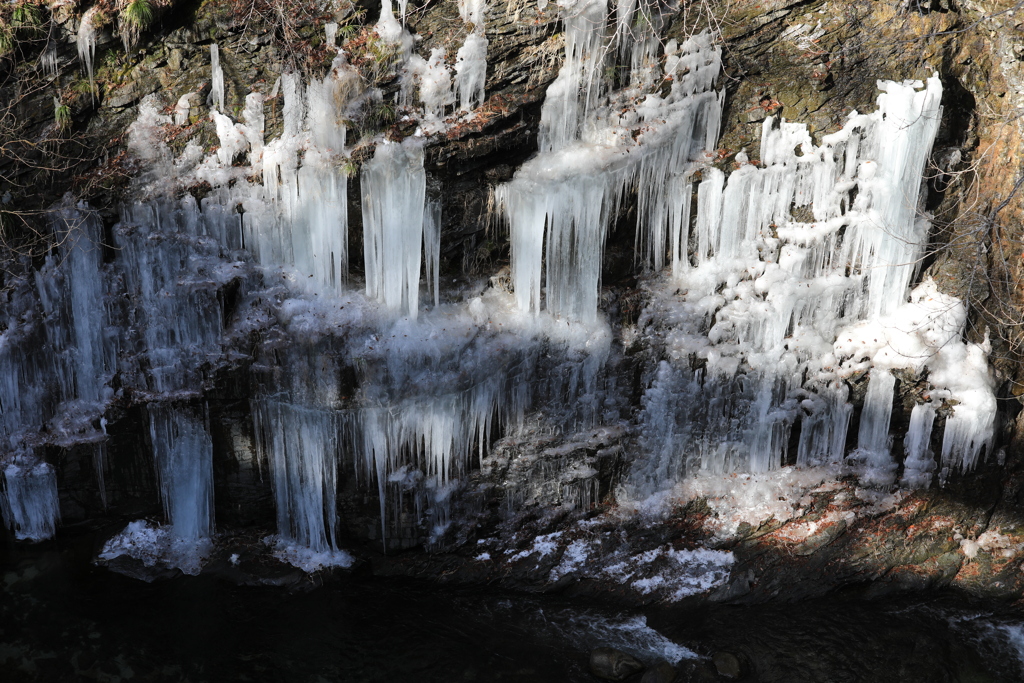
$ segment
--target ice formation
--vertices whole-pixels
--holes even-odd
[[[185,541],[195,541],[211,536],[214,527],[213,512],[213,447],[204,416],[191,409],[174,406],[151,406],[149,411],[150,423],[150,435],[165,514],[176,536]]]
[[[81,19],[76,38],[78,56],[85,66],[88,75],[91,91],[95,98],[94,63],[97,40],[95,20],[100,7],[94,6],[85,11]]]
[[[21,540],[40,541],[53,537],[60,517],[56,476],[52,466],[44,462],[35,462],[19,460],[6,465],[3,470],[3,488],[0,492],[0,511],[8,528],[12,530],[16,538]]]
[[[843,462],[852,410],[845,381],[869,373],[855,449],[844,463],[867,484],[885,487],[894,481],[898,465],[891,452],[890,422],[897,370],[927,371],[931,386],[905,440],[905,484],[923,486],[930,482],[929,443],[934,409],[944,400],[955,403],[944,432],[943,468],[971,468],[994,434],[995,402],[984,346],[962,342],[966,313],[958,299],[942,294],[927,280],[908,293],[930,227],[917,202],[924,165],[939,122],[941,85],[935,76],[926,82],[881,83],[877,112],[852,115],[844,128],[814,145],[804,126],[770,118],[763,124],[760,167],[741,159],[730,177],[714,169],[701,169],[694,234],[677,249],[684,257],[672,276],[655,287],[648,322],[661,329],[671,360],[663,363],[642,402],[646,459],[631,475],[634,494],[643,497],[695,472],[768,471],[788,461],[804,466]],[[798,428],[797,453],[790,453],[791,432]],[[794,219],[794,209],[805,211],[807,219]]]
[[[375,31],[382,40],[388,43],[396,44],[404,42],[406,33],[402,24],[395,18],[392,0],[382,0],[380,16],[375,28]],[[404,2],[401,8],[404,10]],[[404,20],[404,11],[403,12],[403,22]]]
[[[455,89],[457,90],[461,109],[465,111],[470,111],[475,108],[481,106],[485,98],[485,87],[487,64],[486,60],[488,41],[481,32],[468,35],[464,43],[458,50],[455,68]]]
[[[415,319],[417,315],[423,235],[426,177],[423,167],[423,144],[412,137],[402,144],[383,143],[377,146],[373,159],[364,164],[361,177],[364,230],[364,260],[366,271],[366,294],[379,301],[388,309]]]
[[[416,55],[410,56],[404,68],[402,80],[402,87],[406,104],[412,104],[411,93],[415,90],[422,105],[424,123],[431,132],[440,127],[448,109],[455,101],[451,72],[445,61],[445,48],[434,48],[428,60]]]
[[[166,525],[134,522],[106,546],[102,557],[130,556],[198,572],[214,529],[212,451],[205,399],[220,370],[248,368],[257,466],[271,475],[278,532],[268,540],[278,557],[311,571],[353,562],[339,546],[338,489],[351,481],[378,494],[382,537],[408,532],[409,519],[431,543],[442,543],[468,472],[479,465],[498,435],[528,441],[542,431],[577,435],[558,446],[518,455],[507,502],[525,501],[527,488],[560,505],[587,507],[598,498],[597,471],[569,454],[606,447],[595,428],[624,431],[623,400],[602,368],[612,352],[612,329],[599,310],[602,253],[608,233],[635,200],[638,266],[662,272],[648,281],[650,303],[633,334],[646,334],[664,355],[646,379],[639,427],[640,453],[623,490],[631,498],[701,495],[718,502],[722,536],[758,515],[791,516],[798,504],[779,491],[814,488],[843,470],[885,489],[901,471],[889,423],[897,383],[912,375],[923,385],[903,445],[902,483],[916,488],[972,468],[992,448],[996,405],[985,343],[965,343],[966,309],[927,279],[911,289],[929,225],[918,204],[921,176],[938,124],[941,87],[935,77],[924,83],[882,83],[876,112],[852,115],[843,129],[814,142],[804,126],[770,117],[764,124],[758,161],[739,153],[729,174],[713,163],[722,112],[721,49],[711,32],[661,44],[664,5],[644,0],[562,0],[566,58],[543,103],[538,153],[495,193],[510,227],[512,295],[498,285],[457,296],[441,287],[442,202],[428,194],[422,134],[397,143],[380,139],[360,170],[365,286],[348,282],[348,174],[354,163],[346,125],[381,100],[339,52],[325,78],[308,81],[286,71],[270,93],[250,92],[241,111],[227,111],[220,48],[211,44],[211,117],[220,146],[210,154],[191,142],[176,159],[163,139],[171,119],[153,96],[144,100],[127,139],[130,152],[146,167],[106,246],[100,224],[85,208],[67,204],[53,212],[66,237],[35,276],[14,279],[0,337],[0,414],[4,519],[21,539],[50,537],[59,517],[54,469],[41,460],[39,446],[91,444],[102,476],[108,404],[123,397],[145,404]],[[484,101],[488,49],[482,0],[460,0],[461,17],[471,28],[451,71],[440,48],[424,59],[387,0],[375,31],[396,52],[405,106],[421,103],[420,134],[444,131],[455,103],[468,112]],[[551,576],[588,575],[619,580],[641,594],[676,599],[720,585],[733,562],[730,553],[669,547],[594,561],[592,544],[579,537],[568,544]],[[550,533],[502,561],[531,562],[557,549]],[[193,93],[175,94],[174,123],[183,126],[202,104]],[[266,141],[265,103],[281,94],[281,135]],[[87,12],[79,33],[79,49],[91,77],[95,34]],[[850,384],[865,389],[855,436]],[[205,182],[210,188],[199,201],[189,191]],[[944,423],[941,449],[931,432]],[[422,282],[431,303],[419,302]]]
[[[269,462],[277,508],[278,532],[283,539],[290,540],[317,553],[337,550],[335,501],[341,428],[338,415],[330,409],[301,406],[270,400],[254,403],[254,420],[261,457]]]
[[[189,575],[199,575],[206,559],[213,547],[209,539],[190,540],[182,538],[174,533],[172,527],[155,525],[145,520],[137,520],[130,523],[120,532],[112,537],[106,542],[98,555],[98,560],[110,562],[124,555],[141,562],[148,567],[159,566],[178,569]]]
[[[475,31],[482,34],[484,29],[486,6],[486,0],[458,0],[459,11],[461,17],[465,23],[471,25]]]
[[[224,112],[225,94],[225,88],[224,75],[220,63],[219,46],[215,43],[211,43],[210,48],[211,70],[211,86],[210,101],[217,112]]]
[[[542,277],[545,285],[545,308],[555,315],[588,323],[595,322],[604,241],[626,191],[635,189],[638,195],[638,235],[657,268],[662,266],[666,250],[679,262],[684,258],[689,212],[688,180],[704,150],[713,148],[717,140],[723,94],[712,89],[721,67],[721,52],[708,33],[695,36],[679,47],[670,42],[674,58],[665,62],[673,79],[670,91],[663,97],[634,86],[600,99],[602,60],[607,51],[603,2],[588,0],[566,8],[566,61],[549,90],[542,111],[540,138],[541,154],[522,166],[511,181],[496,192],[511,227],[513,285],[519,306],[525,311],[541,311]]]

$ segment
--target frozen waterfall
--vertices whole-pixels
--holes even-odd
[[[437,548],[454,538],[459,506],[487,487],[472,477],[502,456],[520,470],[504,501],[512,509],[526,487],[546,488],[557,505],[588,507],[607,491],[592,454],[636,443],[636,453],[605,452],[617,471],[631,462],[621,493],[639,500],[704,476],[765,472],[789,465],[857,475],[864,485],[925,487],[972,468],[992,450],[996,426],[995,386],[988,365],[989,343],[965,341],[967,308],[917,272],[931,226],[919,200],[922,177],[941,114],[939,81],[883,83],[874,112],[851,114],[842,129],[814,140],[804,125],[775,118],[764,121],[758,153],[716,154],[724,103],[721,45],[711,31],[663,42],[668,5],[641,0],[567,0],[557,3],[565,37],[565,59],[542,104],[537,153],[494,191],[494,205],[509,225],[510,275],[453,284],[448,237],[459,230],[441,178],[433,179],[430,146],[486,112],[487,6],[482,0],[458,2],[467,35],[452,65],[441,46],[424,55],[386,0],[376,27],[397,84],[375,89],[339,51],[321,78],[284,70],[277,83],[229,106],[223,61],[231,65],[230,45],[210,47],[211,95],[205,104],[189,93],[146,97],[128,134],[128,149],[144,169],[116,224],[104,226],[87,208],[69,201],[52,211],[56,245],[45,261],[11,276],[0,328],[0,510],[19,540],[52,537],[60,516],[54,447],[91,447],[104,506],[103,464],[118,420],[131,413],[145,424],[165,523],[135,521],[105,546],[101,559],[125,554],[197,573],[212,546],[215,458],[235,456],[267,484],[276,514],[277,556],[309,570],[353,562],[340,546],[355,527],[387,549],[421,542]],[[616,288],[601,289],[606,239],[629,218],[634,231],[640,319],[609,316]],[[192,139],[175,153],[166,141],[173,121],[181,127],[204,111],[220,145],[207,151]],[[403,107],[401,123],[383,134],[362,124],[381,105]],[[911,412],[907,435],[893,433],[891,417],[898,397]],[[78,42],[89,70],[96,38],[84,18]],[[233,406],[232,439],[225,439],[219,402]],[[349,208],[362,251],[349,254]],[[354,489],[369,512],[345,508]]]

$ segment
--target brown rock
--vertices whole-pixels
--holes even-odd
[[[731,653],[722,651],[716,653],[713,657],[713,662],[720,677],[730,680],[739,680],[743,675],[743,667],[739,657]]]
[[[676,680],[678,673],[677,669],[666,661],[662,661],[647,670],[641,679],[641,683],[672,683]]]
[[[643,664],[627,653],[611,648],[603,647],[594,649],[590,655],[590,671],[596,676],[604,680],[621,681],[644,669]]]

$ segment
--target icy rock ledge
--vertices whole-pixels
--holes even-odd
[[[103,562],[111,562],[122,556],[131,558],[140,562],[148,568],[159,567],[170,569],[178,569],[189,575],[199,575],[205,561],[211,553],[213,546],[211,539],[186,540],[174,534],[170,527],[152,524],[146,520],[137,520],[128,524],[124,530],[107,541],[97,559]]]

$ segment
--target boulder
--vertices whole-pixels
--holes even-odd
[[[602,647],[592,650],[590,657],[590,670],[595,676],[604,680],[615,681],[622,681],[644,669],[643,664],[629,654],[613,648]]]
[[[673,683],[677,678],[678,672],[676,668],[666,661],[661,661],[648,669],[644,674],[640,683]]]

